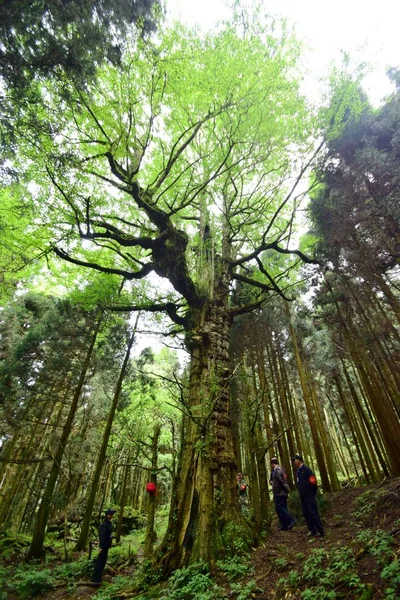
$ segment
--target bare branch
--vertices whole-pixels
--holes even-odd
[[[284,435],[291,429],[293,428],[294,424],[295,423],[291,423],[288,427],[277,436],[273,441],[268,444],[262,452],[262,457],[264,457],[268,450]]]
[[[300,171],[292,187],[287,195],[283,201],[278,207],[269,224],[263,235],[263,242],[264,242],[276,219],[283,208],[290,199],[302,178],[304,174],[310,166],[319,152],[322,148],[325,142],[324,138],[313,154],[307,162]]]
[[[176,323],[186,328],[188,324],[186,318],[179,315],[176,311],[181,307],[171,302],[165,302],[167,303],[155,304],[125,305],[119,306],[115,305],[108,308],[113,312],[135,312],[139,311],[156,312],[166,312],[171,319]]]
[[[232,278],[254,287],[256,287],[266,292],[273,291],[274,288],[266,284],[245,276],[241,275],[237,273],[233,273]]]
[[[152,271],[154,270],[154,265],[150,263],[145,264],[142,269],[136,272],[131,272],[120,269],[106,267],[93,262],[80,260],[72,257],[65,251],[54,246],[52,248],[54,253],[60,258],[76,265],[91,268],[101,272],[119,275],[129,280],[136,279],[142,279]]]

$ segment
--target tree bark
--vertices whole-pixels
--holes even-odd
[[[83,387],[90,362],[102,321],[103,315],[102,312],[99,318],[88,350],[86,356],[80,376],[72,401],[69,411],[55,455],[51,470],[40,504],[32,540],[26,559],[28,561],[35,559],[41,558],[42,554],[46,528],[54,490],[61,468],[61,464],[64,454],[66,445],[70,435],[80,396]]]
[[[233,521],[241,522],[235,476],[237,469],[232,431],[229,390],[230,379],[229,360],[229,335],[230,325],[228,305],[229,289],[227,266],[220,259],[213,269],[218,276],[215,281],[212,297],[205,302],[203,308],[191,312],[192,329],[187,338],[187,344],[191,354],[188,413],[185,422],[181,456],[178,472],[178,484],[175,517],[168,529],[161,547],[162,556],[159,567],[166,574],[190,562],[203,561],[211,565],[218,552],[218,539],[226,524]]]
[[[144,559],[150,559],[152,554],[155,538],[154,523],[155,519],[156,501],[157,499],[156,494],[152,495],[148,495],[147,521],[146,534],[144,548]],[[158,451],[158,444],[161,430],[161,426],[158,422],[155,426],[152,441],[152,452],[151,456],[152,460],[151,475],[151,481],[157,486]]]
[[[106,454],[113,421],[119,400],[123,382],[130,357],[130,352],[135,338],[137,323],[136,319],[136,324],[133,332],[130,337],[124,359],[119,376],[114,394],[113,400],[107,420],[106,426],[103,434],[103,438],[96,465],[96,467],[89,494],[86,507],[85,515],[82,524],[79,538],[76,547],[76,551],[82,551],[86,549],[91,519],[99,482]]]

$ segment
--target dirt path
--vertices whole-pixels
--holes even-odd
[[[273,531],[263,546],[253,552],[253,562],[255,569],[255,578],[260,591],[256,597],[260,600],[272,600],[282,598],[289,600],[300,598],[304,585],[304,581],[292,586],[290,571],[296,570],[299,574],[304,574],[305,563],[310,556],[318,554],[314,550],[318,548],[330,554],[344,555],[348,547],[355,562],[354,569],[363,584],[367,585],[370,591],[364,596],[370,600],[384,597],[382,593],[384,583],[380,576],[383,567],[371,553],[375,548],[373,543],[368,541],[369,537],[365,530],[391,533],[394,541],[387,552],[400,559],[400,477],[372,486],[354,489],[347,489],[328,497],[328,508],[324,517],[326,536],[322,538],[309,538],[304,523],[298,523],[292,531]],[[338,592],[337,598],[360,598],[360,592],[353,592],[350,588]],[[326,562],[321,561],[321,581],[323,577],[322,568]],[[321,587],[321,598],[327,597]],[[387,550],[382,539],[382,552]],[[400,593],[392,597],[400,600]],[[277,530],[277,522],[272,526]],[[317,591],[315,597],[319,600]]]

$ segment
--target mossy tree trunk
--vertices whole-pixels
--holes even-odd
[[[178,472],[178,481],[175,514],[162,545],[163,556],[160,567],[167,573],[190,562],[203,561],[211,564],[218,553],[219,536],[228,522],[242,522],[238,501],[235,476],[237,468],[234,450],[233,431],[231,419],[229,389],[230,380],[229,357],[229,343],[230,321],[228,305],[229,289],[226,265],[220,260],[213,271],[219,275],[213,286],[213,292],[202,308],[191,312],[191,330],[186,338],[191,354],[191,358],[187,413],[184,424],[181,457]]]

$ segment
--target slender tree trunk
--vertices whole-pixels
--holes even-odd
[[[322,444],[328,473],[330,482],[330,488],[324,488],[328,491],[339,491],[340,486],[337,475],[337,469],[335,461],[335,453],[331,451],[331,441],[329,438],[329,432],[324,417],[324,412],[320,404],[317,394],[316,385],[312,379],[308,369],[306,371],[314,407],[314,413],[317,423],[318,429]]]
[[[130,337],[126,352],[117,383],[112,403],[103,435],[103,438],[96,465],[95,471],[87,501],[85,515],[81,527],[80,535],[76,547],[76,551],[82,551],[86,549],[92,514],[101,474],[106,456],[107,449],[112,426],[115,414],[119,400],[123,382],[128,364],[131,350],[135,337],[139,313],[137,318],[134,330]]]
[[[353,454],[352,450],[349,443],[348,437],[345,432],[341,421],[339,417],[334,403],[328,395],[328,400],[332,409],[341,432],[343,441],[347,449],[349,458],[353,466],[356,477],[359,484],[361,484],[361,479],[357,467]]]
[[[54,490],[58,476],[60,472],[62,459],[64,455],[66,445],[70,435],[81,392],[85,381],[86,375],[102,321],[103,314],[101,314],[98,320],[81,372],[80,376],[72,401],[69,411],[55,455],[50,474],[40,504],[32,540],[27,556],[28,561],[34,559],[40,558],[42,554],[46,528]]]
[[[148,494],[148,498],[147,521],[146,534],[144,548],[144,559],[150,559],[152,554],[155,535],[154,527],[156,504],[157,499],[156,494],[152,495]],[[155,426],[152,441],[152,455],[151,480],[157,487],[158,452],[158,444],[161,430],[161,426],[157,423]]]
[[[116,531],[115,540],[117,544],[120,542],[123,518],[126,501],[127,491],[127,484],[129,472],[130,453],[128,452],[126,461],[126,465],[124,466],[122,487],[119,506],[118,521],[117,529]]]
[[[380,478],[379,467],[376,457],[377,455],[383,468],[384,464],[384,460],[377,442],[376,437],[369,419],[365,413],[363,406],[354,386],[347,368],[343,359],[341,359],[343,372],[344,372],[347,383],[349,389],[361,421],[365,428],[365,435],[373,463],[374,467],[372,475],[374,482],[378,482]]]
[[[269,518],[268,505],[269,501],[268,484],[267,471],[265,461],[265,453],[263,449],[263,445],[264,443],[260,423],[257,423],[255,432],[256,438],[256,453],[257,465],[259,488],[260,502],[261,526],[269,523]]]
[[[289,324],[289,329],[293,347],[297,368],[299,375],[304,401],[309,422],[319,471],[323,488],[326,490],[330,490],[330,484],[328,474],[326,467],[323,449],[320,438],[318,433],[318,429],[313,410],[313,404],[308,382],[302,360],[296,334],[290,316],[289,308],[287,308]]]
[[[366,354],[359,346],[352,342],[352,338],[350,330],[346,321],[343,316],[338,302],[335,299],[335,305],[352,358],[356,361],[357,369],[375,415],[382,434],[382,438],[385,446],[390,463],[390,469],[393,476],[400,475],[400,425],[398,417],[392,402],[383,391],[376,380],[376,376],[373,374],[370,360]],[[328,288],[333,296],[332,286],[329,281],[325,279]]]

